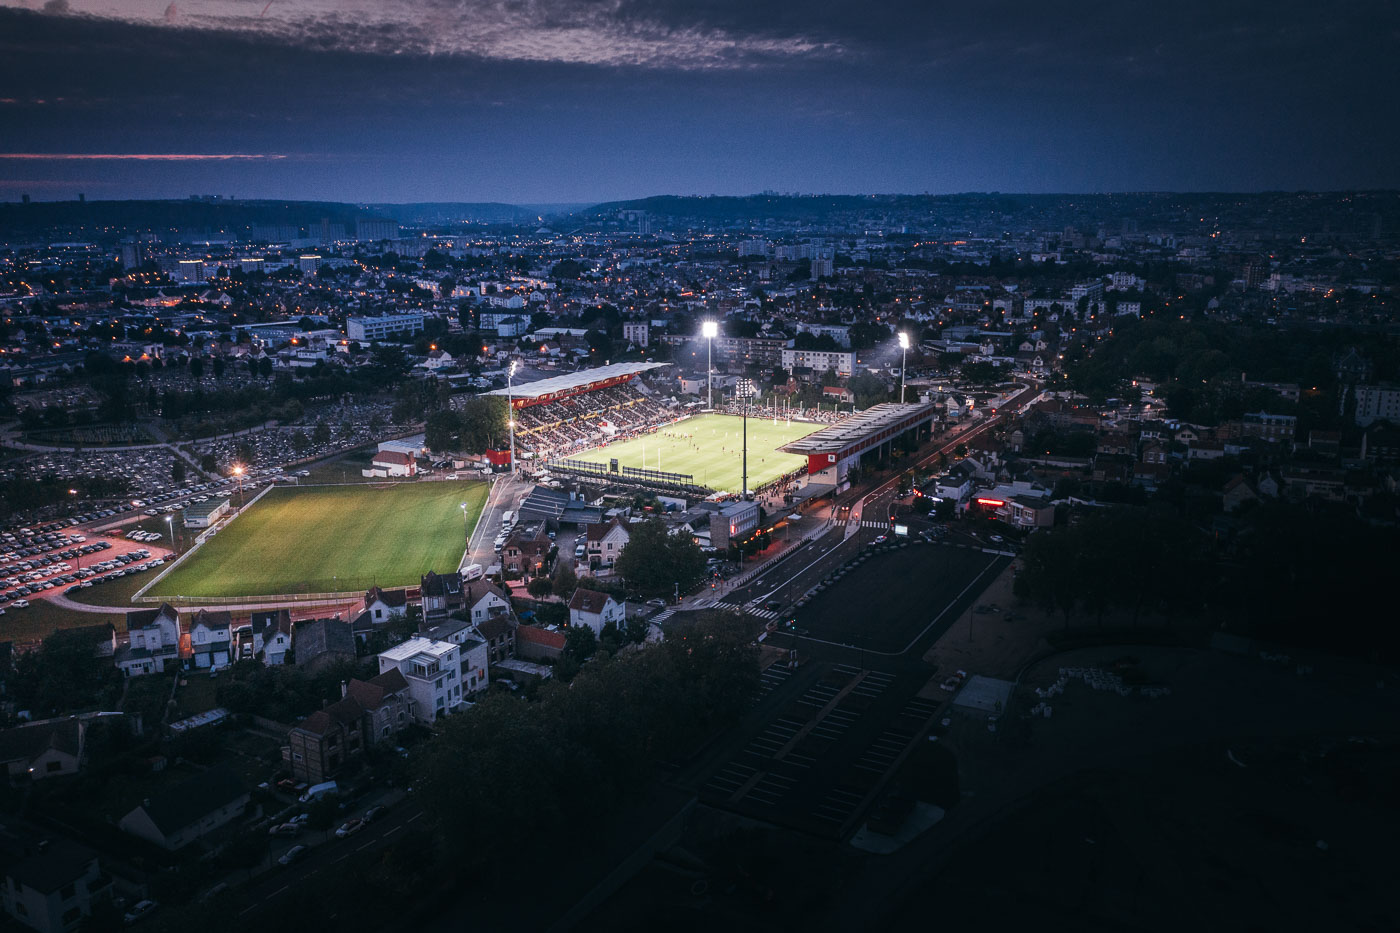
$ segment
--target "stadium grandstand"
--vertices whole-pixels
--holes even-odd
[[[671,365],[667,363],[618,363],[493,391],[487,395],[510,397],[516,423],[517,456],[522,459],[547,460],[646,433],[677,419],[681,414],[670,405],[656,398],[636,379],[641,373]]]
[[[914,443],[920,443],[931,435],[938,408],[934,403],[901,404],[897,403],[883,403],[846,417],[836,424],[781,446],[782,451],[808,456],[807,484],[840,487],[851,470],[859,465],[863,458],[876,460],[888,457],[899,438],[907,433]]]

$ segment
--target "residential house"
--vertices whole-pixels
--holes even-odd
[[[28,723],[0,731],[0,761],[4,766],[11,781],[36,780],[78,773],[83,760],[86,730],[86,722],[74,716]]]
[[[230,823],[242,815],[249,800],[249,793],[239,776],[229,768],[216,767],[189,778],[157,797],[148,799],[122,817],[118,824],[120,829],[170,851],[176,851]]]
[[[127,611],[126,620],[129,642],[115,654],[115,663],[126,676],[137,676],[162,672],[177,665],[180,659],[181,625],[178,611],[165,602],[159,608]]]
[[[292,647],[292,626],[289,609],[274,610],[253,612],[250,623],[252,638],[253,656],[269,666],[283,665]]]
[[[561,630],[531,625],[519,625],[515,632],[516,654],[521,658],[542,661],[555,661],[561,656],[565,643],[565,633]]]
[[[420,589],[423,615],[422,625],[427,626],[437,625],[445,621],[453,613],[465,607],[465,596],[461,573],[438,574],[431,571],[422,577]]]
[[[284,758],[296,779],[317,784],[334,778],[348,768],[358,764],[367,748],[386,740],[407,726],[412,719],[412,703],[407,682],[398,669],[391,669],[366,681],[352,679],[342,687],[342,699],[310,715],[288,732],[288,745],[283,749]]]
[[[630,534],[625,524],[616,518],[608,522],[588,526],[586,546],[587,550],[587,559],[590,567],[611,568],[630,539]]]
[[[200,609],[191,625],[189,634],[192,665],[197,669],[219,669],[229,666],[232,660],[232,617],[228,611],[212,611]]]
[[[596,636],[608,623],[613,623],[620,629],[625,627],[625,601],[620,603],[610,595],[580,587],[576,589],[569,603],[570,626],[584,626],[593,630]]]
[[[408,616],[409,608],[408,593],[404,589],[384,590],[376,586],[366,592],[363,601],[363,610],[350,622],[354,639],[364,644],[374,633],[385,631],[392,620]]]
[[[64,933],[81,927],[85,919],[92,916],[94,907],[112,896],[112,877],[101,869],[97,852],[79,844],[18,820],[8,817],[0,828],[0,864],[4,875],[0,882],[0,902],[5,913],[19,926],[44,933]]]
[[[469,695],[485,690],[488,685],[489,649],[484,639],[480,637],[473,623],[460,618],[452,618],[436,626],[423,630],[423,636],[433,641],[458,645],[460,663],[459,674],[463,692]]]
[[[355,640],[351,632],[350,624],[337,617],[298,621],[294,627],[294,647],[297,667],[312,673],[339,662],[352,662],[356,659]]]
[[[1231,513],[1237,511],[1249,502],[1259,500],[1257,496],[1243,475],[1237,474],[1226,483],[1222,495],[1224,512]]]
[[[346,767],[359,762],[363,755],[362,710],[356,701],[345,698],[309,715],[288,732],[289,765],[295,779],[314,784],[323,782],[333,777]]]
[[[512,533],[501,551],[502,568],[509,573],[536,575],[541,572],[553,543],[547,536],[543,520],[524,523]]]
[[[516,627],[508,616],[494,616],[486,619],[476,624],[476,630],[486,644],[489,664],[494,665],[515,656]]]
[[[509,600],[501,590],[493,584],[485,580],[477,580],[466,585],[464,599],[467,617],[473,624],[479,626],[493,619],[505,619],[509,621],[511,614],[511,605]]]
[[[413,702],[413,716],[419,722],[428,724],[457,710],[462,702],[462,686],[460,678],[460,646],[419,636],[410,639],[378,655],[380,673],[397,668],[405,679]]]

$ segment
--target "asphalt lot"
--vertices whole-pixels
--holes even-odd
[[[798,627],[808,629],[811,638],[858,647],[878,654],[897,655],[911,649],[925,632],[936,638],[942,632],[937,623],[951,624],[961,610],[953,604],[976,596],[977,584],[991,581],[1008,558],[966,546],[922,543],[916,539],[909,543],[884,545],[868,549],[833,574],[827,583],[819,583],[809,601],[793,612]]]

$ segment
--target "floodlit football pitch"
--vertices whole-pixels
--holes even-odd
[[[147,597],[235,597],[360,591],[374,585],[386,587],[416,585],[426,571],[455,572],[466,548],[467,535],[477,525],[489,488],[480,482],[434,481],[332,486],[276,487],[208,540],[200,548],[143,594]]]
[[[613,457],[623,466],[692,475],[696,483],[718,490],[737,493],[741,489],[743,419],[737,416],[712,414],[694,417],[668,426],[655,433],[618,442],[567,458],[608,465]],[[806,465],[805,456],[777,451],[778,447],[821,429],[823,425],[779,419],[753,414],[747,420],[748,486],[752,490]]]

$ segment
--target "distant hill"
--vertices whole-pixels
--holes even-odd
[[[245,231],[254,226],[309,228],[324,223],[343,225],[353,232],[356,219],[389,219],[372,209],[336,202],[212,199],[191,199],[179,200],[65,201],[22,203],[10,202],[0,203],[0,236],[12,237],[62,232],[79,237],[94,239],[112,236],[113,232],[202,232],[211,236]]]

